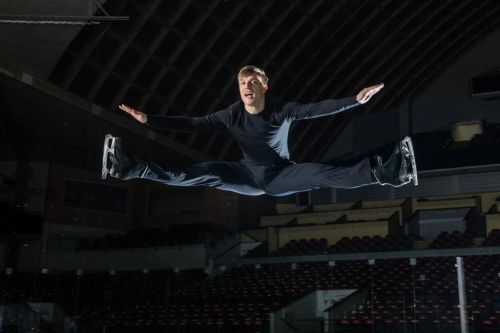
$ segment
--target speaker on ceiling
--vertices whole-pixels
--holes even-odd
[[[495,97],[500,97],[500,71],[498,71],[490,74],[486,74],[475,77],[470,80],[470,88],[471,96],[476,97],[486,98]]]

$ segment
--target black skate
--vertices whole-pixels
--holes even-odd
[[[407,179],[409,182],[413,182],[415,186],[418,185],[418,175],[415,156],[412,142],[411,138],[407,136],[401,142],[401,152],[408,165],[407,172]]]
[[[106,134],[104,142],[103,155],[102,174],[102,178],[106,179],[108,175],[115,178],[123,179],[132,168],[134,164],[133,158],[129,157],[127,153],[122,150],[122,144],[121,138],[112,136],[111,134]]]
[[[395,187],[400,187],[411,182],[418,186],[418,180],[416,164],[412,142],[410,137],[406,137],[399,142],[391,156],[383,165],[380,156],[375,156],[376,165],[372,170],[372,174],[375,181],[382,185],[389,185]]]
[[[112,162],[117,162],[115,156],[117,145],[121,145],[121,139],[117,137],[113,137],[110,133],[105,136],[103,151],[102,172],[102,179],[106,179],[108,175],[114,176],[116,174],[115,167],[116,163]]]

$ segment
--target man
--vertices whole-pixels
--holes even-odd
[[[123,104],[118,107],[140,122],[158,130],[194,131],[205,130],[227,130],[239,145],[243,153],[243,159],[239,162],[216,161],[199,163],[180,169],[144,161],[125,152],[122,148],[121,139],[107,135],[105,141],[103,160],[103,179],[109,174],[113,177],[123,179],[142,178],[176,186],[208,186],[248,195],[260,195],[264,194],[279,196],[326,187],[353,188],[376,183],[384,185],[401,186],[410,182],[418,183],[411,140],[407,137],[399,143],[385,164],[378,155],[371,160],[367,158],[352,167],[341,167],[320,163],[296,163],[290,159],[287,142],[290,125],[295,120],[309,119],[336,114],[368,101],[384,87],[383,83],[365,88],[355,96],[341,99],[326,100],[311,104],[287,103],[267,103],[265,96],[268,89],[268,78],[263,70],[254,66],[245,66],[239,72],[237,76],[241,101],[231,105],[225,109],[202,117],[173,117],[158,115],[148,115]]]

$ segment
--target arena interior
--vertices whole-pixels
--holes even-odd
[[[0,2],[0,332],[213,333],[381,333],[451,332],[500,333],[500,1],[493,0],[64,0],[44,1],[20,0]],[[294,161],[351,164],[366,156],[389,156],[396,141],[407,135],[413,139],[420,183],[396,187],[373,185],[352,189],[325,188],[282,197],[242,195],[205,187],[178,188],[141,180],[101,179],[103,137],[108,133],[121,137],[128,150],[157,163],[183,165],[212,160],[236,161],[242,157],[237,144],[226,132],[159,132],[140,124],[116,108],[123,102],[149,114],[198,117],[218,111],[239,99],[236,74],[247,63],[262,67],[270,78],[268,95],[276,100],[306,103],[355,95],[363,87],[383,81],[385,88],[367,104],[334,116],[294,123],[288,144]]]

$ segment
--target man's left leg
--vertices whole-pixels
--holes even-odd
[[[404,139],[398,142],[393,153],[387,162],[383,163],[380,157],[374,159],[378,162],[373,166],[371,165],[370,160],[366,158],[352,167],[337,167],[328,164],[312,163],[295,164],[280,170],[276,171],[276,175],[269,180],[265,187],[267,194],[278,196],[315,189],[331,187],[340,188],[354,188],[372,184],[388,185],[395,187],[399,187],[412,182],[418,186],[418,178],[414,152],[412,142],[409,137],[405,137]]]
[[[314,189],[333,187],[336,188],[355,188],[376,183],[372,178],[371,165],[369,159],[367,158],[351,167],[339,167],[327,164],[315,163],[303,163],[291,165],[279,170],[275,176],[266,184],[265,190],[268,195],[281,196]]]
[[[381,185],[387,185],[395,187],[400,187],[411,182],[418,186],[418,177],[415,156],[412,141],[410,137],[406,137],[397,143],[392,154],[386,162],[382,163],[381,157],[377,156],[378,163],[372,170],[374,179]]]

